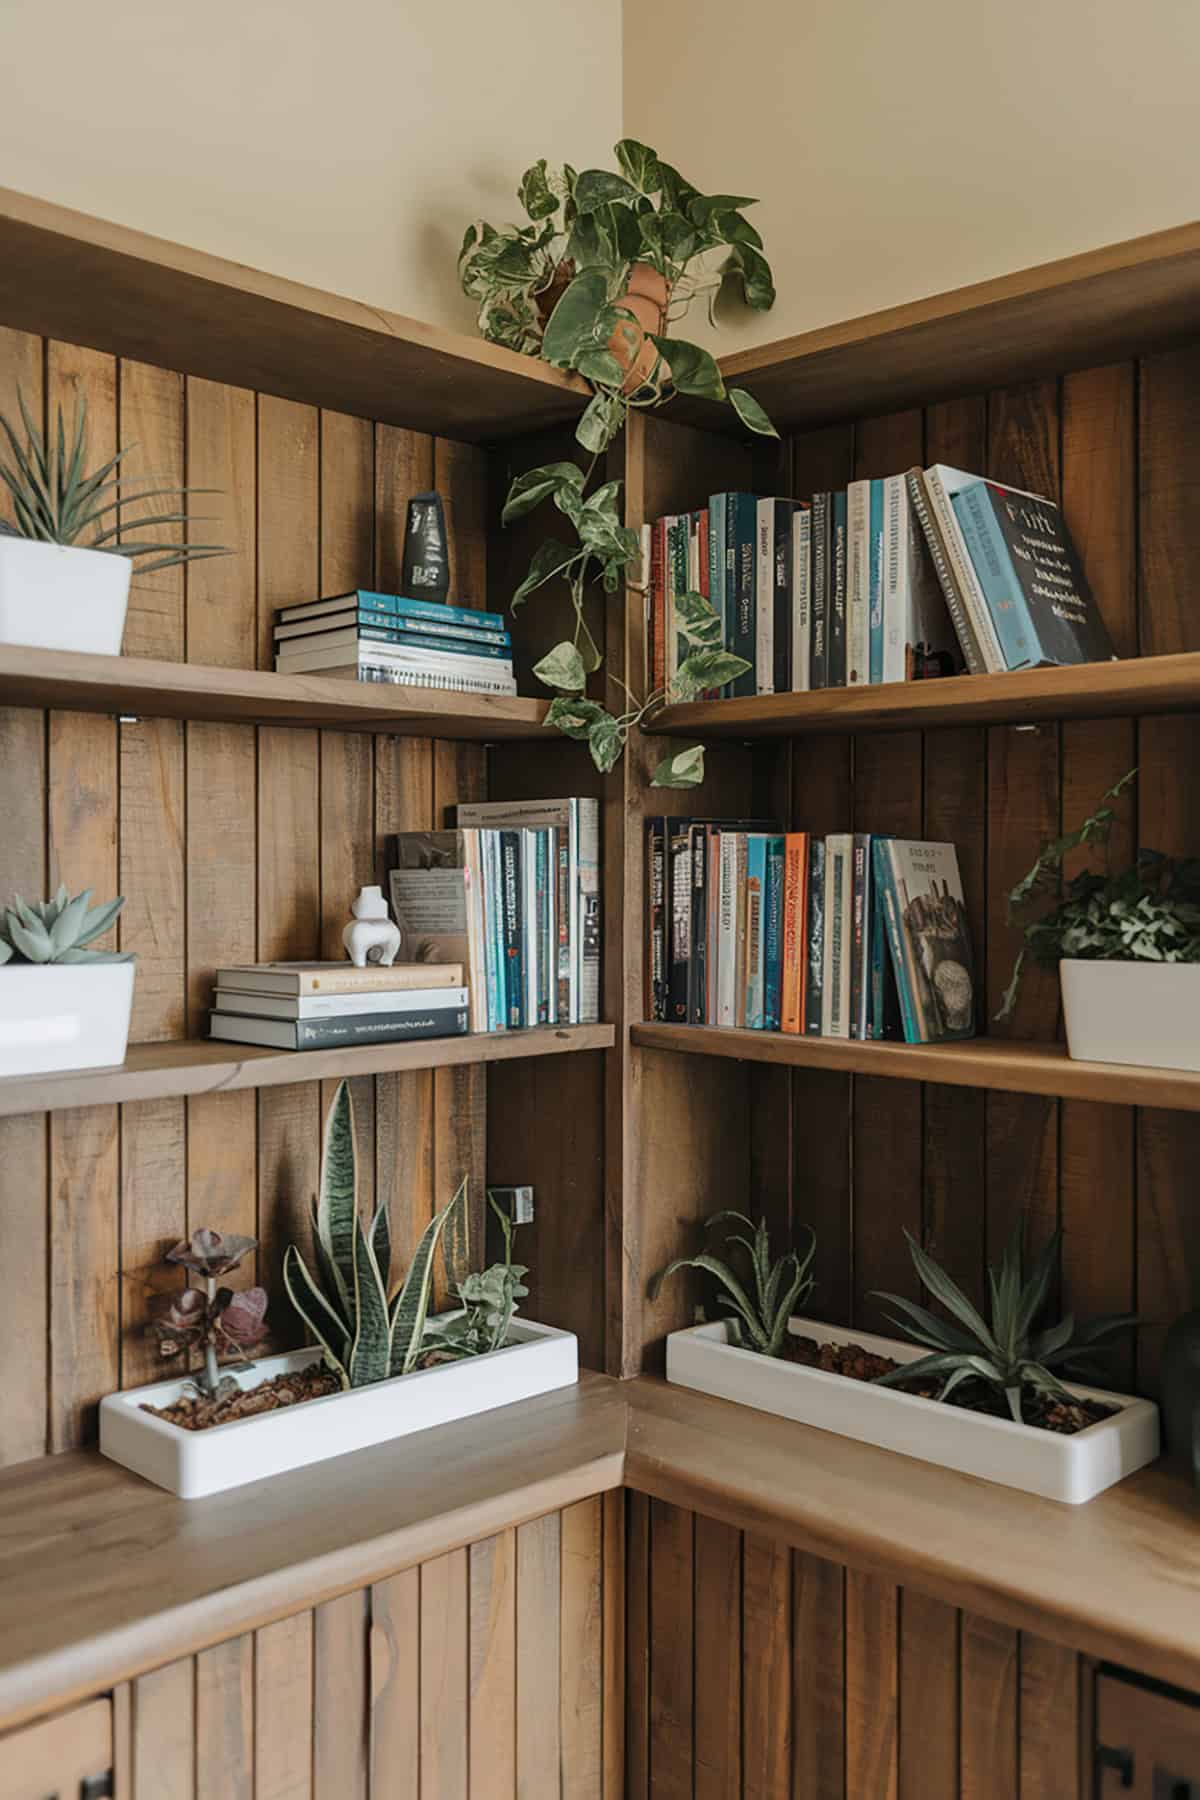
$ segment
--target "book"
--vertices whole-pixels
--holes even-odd
[[[708,511],[708,596],[720,624],[719,642],[724,646],[727,642],[728,621],[726,597],[725,540],[726,494],[719,493],[710,496]],[[728,685],[722,692],[728,692]]]
[[[745,927],[743,1024],[748,1029],[760,1030],[764,1028],[766,930],[765,915],[767,884],[767,835],[760,833],[746,833],[745,873]]]
[[[667,520],[661,517],[651,526],[650,607],[652,623],[650,664],[651,664],[651,690],[660,691],[666,686],[666,534]]]
[[[733,1027],[736,1022],[738,907],[738,832],[723,830],[718,833],[719,857],[717,1004],[716,1024]]]
[[[846,585],[845,607],[846,661],[845,684],[851,686],[868,683],[870,667],[870,480],[856,480],[849,484],[846,497]]]
[[[328,1016],[320,1019],[288,1021],[214,1012],[210,1017],[210,1038],[293,1051],[354,1047],[358,1045],[467,1034],[469,1027],[469,1008],[448,1006],[416,1009],[403,1013]]]
[[[680,664],[686,657],[689,647],[687,641],[679,632],[677,620],[677,601],[689,591],[688,566],[689,544],[689,516],[685,514],[669,517],[667,524],[667,576],[666,599],[667,625],[667,683],[672,683]]]
[[[977,575],[1009,669],[1067,665],[1112,659],[1115,653],[1057,504],[980,478],[952,492],[951,501],[968,552]]]
[[[469,990],[473,1030],[495,1029],[489,1017],[488,975],[485,955],[482,850],[477,832],[450,829],[441,831],[390,833],[385,839],[385,856],[388,872],[388,894],[394,918],[401,931],[400,956],[404,964],[458,963],[466,973],[464,984]]]
[[[784,839],[784,861],[781,939],[782,974],[780,1012],[780,1029],[791,1034],[801,1034],[804,1025],[809,863],[809,838],[807,833],[788,833]]]
[[[831,493],[824,492],[813,495],[811,510],[810,643],[810,690],[823,689],[829,685],[828,640],[833,507]]]
[[[300,998],[319,995],[343,995],[394,992],[436,987],[455,988],[465,985],[462,962],[383,965],[374,963],[360,968],[348,962],[282,961],[220,967],[216,972],[217,988]]]
[[[659,816],[646,819],[646,834],[647,978],[645,996],[646,1018],[655,1022],[664,1022],[666,1017],[665,866],[665,840],[666,818]]]
[[[501,828],[498,832],[501,858],[500,908],[502,923],[504,1014],[509,1029],[520,1029],[530,1023],[526,1013],[525,966],[525,949],[522,925],[522,874],[523,836],[520,830]]]
[[[417,988],[393,988],[375,993],[334,993],[293,996],[217,987],[212,1010],[229,1014],[240,1014],[293,1021],[352,1015],[358,1016],[415,1009],[468,1005],[468,990],[460,986],[428,986]]]
[[[356,589],[338,595],[276,609],[275,618],[280,624],[351,606],[364,610],[432,620],[443,624],[455,623],[476,628],[505,629],[504,614],[439,601],[390,595],[368,590]]]
[[[884,632],[882,681],[891,682],[951,675],[963,666],[964,657],[929,546],[927,531],[922,527],[912,486],[914,474],[922,494],[920,470],[887,478],[883,484],[883,596]]]
[[[880,684],[883,679],[884,645],[884,580],[883,557],[884,531],[884,481],[874,478],[870,483],[868,552],[868,629],[869,657],[868,680],[873,684]]]
[[[277,624],[273,634],[276,645],[290,643],[308,647],[305,641],[320,638],[332,631],[358,627],[358,636],[401,642],[433,643],[450,650],[482,644],[511,646],[511,635],[507,630],[483,629],[401,616],[347,606],[313,617]]]
[[[400,677],[413,676],[415,685],[456,685],[466,681],[480,691],[516,693],[511,662],[375,642],[360,642],[341,648],[313,650],[276,655],[275,670],[280,673],[321,673],[344,669],[377,669]]]
[[[756,692],[762,694],[790,690],[791,646],[791,540],[790,527],[793,502],[782,497],[759,498],[756,508],[755,614],[755,664]]]
[[[807,692],[812,687],[811,670],[811,587],[812,511],[808,504],[797,501],[792,519],[792,667],[791,691]]]
[[[843,490],[831,495],[832,517],[828,596],[828,642],[827,687],[845,687],[847,680],[847,628],[847,492]]]
[[[483,633],[469,639],[461,637],[445,638],[415,630],[368,624],[356,624],[340,628],[322,630],[283,640],[276,651],[277,667],[286,667],[296,658],[321,651],[335,651],[378,644],[421,653],[434,652],[440,657],[492,659],[503,664],[506,672],[511,672],[511,639],[504,633],[502,642],[489,642]]]
[[[869,965],[871,912],[870,903],[871,837],[857,832],[853,837],[852,862],[851,964],[849,1036],[864,1041],[868,1035],[868,1016],[870,997],[870,976]]]
[[[493,673],[497,665],[481,663],[480,668],[488,672],[479,675],[453,674],[431,671],[426,665],[401,663],[364,654],[359,656],[350,655],[350,661],[331,665],[319,660],[311,670],[298,670],[294,665],[277,672],[318,674],[322,679],[348,680],[371,684],[426,688],[436,691],[515,698],[518,686],[512,677]]]
[[[689,834],[690,827],[688,819],[668,818],[666,822],[666,863],[665,867],[667,930],[667,1001],[666,1016],[669,1022],[686,1023],[689,1015],[689,972],[691,952],[691,905],[692,887]]]
[[[969,620],[984,667],[989,672],[1003,672],[1006,667],[1003,651],[979,580],[964,540],[952,502],[952,492],[978,478],[943,465],[934,465],[924,471],[924,483],[930,508],[938,523],[945,555],[962,608]]]
[[[706,1024],[709,930],[708,907],[709,846],[713,827],[703,824],[692,824],[689,830],[689,858],[691,889],[690,909],[691,917],[691,946],[688,975],[688,1023]]]
[[[987,673],[987,665],[950,559],[949,552],[938,515],[934,509],[924,471],[916,467],[906,472],[905,478],[912,510],[920,525],[968,673]]]
[[[798,503],[785,499],[777,499],[774,504],[773,607],[773,691],[788,692],[793,691],[793,632],[794,584],[793,561],[793,519]]]
[[[874,843],[875,878],[881,889],[889,948],[899,994],[905,1040],[913,1044],[974,1036],[975,994],[972,950],[955,847],[951,844],[878,837]]]
[[[730,684],[730,693],[736,697],[754,696],[756,690],[757,649],[756,638],[756,547],[757,501],[753,494],[731,493],[726,496],[726,601],[728,616],[727,645],[731,652],[747,661],[750,666]]]
[[[825,840],[826,852],[824,917],[825,929],[821,1032],[824,1037],[845,1038],[850,1037],[850,1005],[852,964],[853,836],[845,833],[829,835]]]
[[[821,1036],[824,1005],[825,900],[826,848],[823,838],[812,837],[809,846],[809,869],[806,932],[806,958],[803,1027],[804,1035]]]
[[[735,931],[734,966],[733,1023],[736,1028],[744,1028],[747,1022],[748,972],[749,941],[748,936],[749,858],[748,834],[742,830],[731,834],[734,846],[734,927]]]
[[[763,1029],[777,1032],[781,1027],[783,956],[784,836],[772,834],[766,838],[766,876],[763,913],[763,953],[764,975]]]

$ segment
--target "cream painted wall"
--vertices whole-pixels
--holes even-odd
[[[609,156],[621,119],[620,0],[566,0],[553,8],[540,0],[118,0],[0,0],[0,65],[6,73],[0,116],[0,184],[432,322],[470,328],[474,314],[458,288],[453,265],[465,226],[476,213],[504,220],[517,212],[514,190],[523,168],[543,153],[584,165]]]
[[[763,203],[753,211],[776,275],[779,298],[769,314],[741,314],[719,333],[724,347],[771,339],[1195,218],[1200,212],[1200,8],[1191,0],[941,0],[645,0],[625,0],[625,130],[651,144],[705,190],[756,194]],[[695,314],[688,333],[712,339]]]

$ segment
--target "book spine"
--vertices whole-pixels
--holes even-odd
[[[357,635],[360,643],[366,642],[394,644],[407,649],[433,651],[443,654],[480,657],[511,662],[511,640],[502,643],[484,640],[446,639],[431,634],[379,626],[365,625],[358,628]]]
[[[939,467],[935,465],[924,473],[929,505],[939,525],[945,553],[966,613],[969,618],[985,669],[990,672],[1004,672],[1005,666],[1002,650],[987,607],[987,603],[962,537],[949,493]]]
[[[340,1017],[297,1021],[294,1026],[297,1049],[333,1048],[376,1042],[465,1034],[469,1028],[468,1008],[438,1008],[381,1015],[345,1015]]]
[[[819,493],[813,496],[811,514],[811,579],[810,688],[815,691],[829,686],[829,642],[830,557],[832,524],[832,494]]]
[[[310,621],[295,621],[274,627],[274,640],[277,646],[302,646],[328,633],[356,631],[358,637],[418,644],[434,643],[442,650],[474,649],[478,645],[511,647],[511,633],[487,629],[477,631],[455,625],[445,625],[423,620],[408,623],[394,616],[359,610],[344,617],[317,616]]]
[[[570,874],[569,829],[565,824],[554,827],[555,854],[556,858],[554,882],[556,943],[556,986],[555,1013],[556,1023],[570,1023],[570,972],[571,950],[570,915]]]
[[[911,514],[905,476],[891,476],[883,482],[883,531],[881,553],[883,639],[881,681],[899,681],[908,678],[908,646],[910,642],[908,576],[908,559],[906,553],[906,530]]]
[[[769,498],[757,501],[755,531],[755,651],[754,656],[756,692],[763,695],[774,691],[774,501]]]
[[[764,904],[764,987],[763,1022],[765,1030],[778,1031],[781,1025],[783,972],[784,837],[772,836],[767,839],[766,880]]]
[[[505,926],[504,881],[504,856],[501,831],[493,830],[488,833],[491,846],[491,872],[492,926],[496,980],[494,1001],[497,1019],[496,1029],[507,1030],[509,1026],[509,975]]]
[[[1008,670],[1039,665],[1043,657],[1026,598],[1005,539],[996,521],[986,489],[981,483],[954,493],[952,503],[962,538],[983,592]]]
[[[733,1027],[736,1017],[737,907],[737,853],[736,834],[728,831],[717,832],[719,865],[718,967],[717,974],[717,1025]]]
[[[686,1023],[689,1015],[689,982],[691,943],[691,871],[689,855],[688,820],[668,819],[667,824],[667,866],[666,871],[668,924],[667,995],[667,1019],[673,1023]]]
[[[806,960],[805,938],[807,915],[808,839],[805,833],[788,833],[784,840],[784,861],[781,958],[782,962],[782,980],[780,1010],[780,1030],[790,1034],[799,1034],[803,1028],[804,1008],[804,976]]]
[[[852,906],[850,1037],[864,1039],[867,1035],[867,1014],[870,990],[868,965],[869,937],[870,837],[864,834],[855,834],[853,841],[852,868],[853,889]]]
[[[527,1025],[532,1026],[538,1024],[538,955],[537,860],[536,833],[531,829],[523,829],[521,835],[520,925],[521,929],[523,992],[523,1015]]]
[[[506,1017],[509,1028],[520,1029],[525,1025],[525,987],[522,948],[521,905],[521,833],[515,830],[501,830],[500,835],[502,866],[502,894]]]
[[[707,946],[708,930],[707,907],[707,833],[703,825],[693,825],[689,832],[689,861],[691,873],[691,939],[689,960],[688,1023],[703,1024],[707,981]]]
[[[848,1038],[851,967],[852,845],[846,834],[837,834],[826,839],[825,952],[822,1034],[834,1038]]]
[[[734,905],[736,940],[736,953],[733,1002],[735,1027],[746,1027],[747,969],[747,947],[748,841],[746,832],[735,832],[733,836],[735,845],[735,878]]]
[[[747,834],[746,861],[744,1012],[744,1024],[747,1029],[762,1030],[764,1026],[765,972],[765,905],[767,874],[767,839],[762,833]]]
[[[572,799],[570,804],[578,819],[579,871],[580,986],[579,1023],[598,1023],[600,1016],[600,982],[601,970],[599,801],[594,798]]]
[[[511,697],[517,694],[516,680],[510,675],[485,676],[477,677],[433,671],[423,668],[408,669],[392,664],[361,660],[356,665],[348,667],[336,666],[324,670],[315,666],[309,673],[352,678],[365,683],[424,688],[440,691]]]
[[[773,685],[776,692],[789,692],[793,690],[793,535],[792,531],[793,503],[786,500],[776,500],[774,510],[773,543],[773,640],[774,654]]]
[[[654,691],[660,691],[666,684],[666,518],[660,518],[653,524],[651,543],[651,603],[652,619],[651,650],[651,684]]]
[[[715,494],[710,497],[708,513],[708,526],[709,598],[720,624],[719,642],[724,647],[728,646],[725,580],[725,535],[726,495]],[[722,694],[729,692],[727,686],[721,690]]]
[[[884,553],[885,520],[884,485],[883,480],[873,479],[870,484],[869,537],[869,681],[879,685],[883,680],[885,636],[884,631]]]
[[[755,501],[753,496],[734,493],[727,496],[727,550],[726,561],[727,603],[732,607],[730,648],[734,654],[746,660],[750,666],[730,684],[732,696],[749,697],[756,693],[756,608]]]
[[[665,819],[660,816],[647,819],[647,871],[648,967],[647,1018],[654,1022],[663,1022],[667,1019],[665,949]]]
[[[1003,542],[1029,618],[1029,632],[1035,658],[1040,665],[1068,666],[1084,662],[1114,659],[1113,643],[1098,609],[1059,507],[1045,498],[1004,489],[994,482],[981,483],[981,498]]]
[[[533,996],[537,1025],[549,1024],[550,954],[550,932],[547,912],[548,892],[548,846],[546,830],[538,828],[532,833],[533,865],[533,878],[531,884],[533,905],[532,912],[533,934],[536,947],[535,978]]]
[[[870,480],[859,480],[850,483],[847,491],[846,562],[846,686],[865,684],[869,678],[870,652],[870,584],[869,579],[870,531]]]
[[[476,828],[479,845],[479,858],[481,873],[483,964],[485,987],[484,1000],[487,1030],[494,1031],[502,1028],[504,1010],[499,997],[502,968],[499,960],[495,924],[497,908],[497,892],[493,862],[493,841],[497,835],[494,831]]]
[[[948,552],[940,522],[931,503],[925,477],[919,469],[907,471],[906,480],[909,500],[925,539],[929,552],[967,668],[970,673],[986,673],[987,667]]]
[[[831,527],[828,673],[827,685],[832,688],[845,687],[847,679],[847,492],[842,490],[832,496],[832,522]]]
[[[798,504],[793,515],[792,528],[793,541],[792,558],[792,691],[803,692],[811,689],[811,565],[812,523],[811,508]]]
[[[668,574],[667,597],[668,627],[667,650],[667,682],[673,681],[680,663],[687,656],[689,647],[677,628],[677,601],[689,591],[688,570],[690,525],[688,514],[671,517],[668,528]]]
[[[877,839],[874,846],[875,877],[881,900],[894,979],[899,1000],[905,1042],[916,1043],[921,1041],[921,1032],[916,1016],[908,976],[903,928],[900,917],[899,900],[889,846],[886,840]]]
[[[805,944],[806,960],[803,1029],[805,1035],[820,1036],[822,1029],[824,972],[824,945],[826,849],[823,838],[810,839]]]
[[[356,590],[344,596],[329,596],[328,599],[344,599],[347,605],[355,605],[359,610],[401,617],[435,621],[442,625],[456,624],[472,628],[505,629],[505,618],[501,613],[435,601],[388,595],[366,590]],[[276,608],[276,619],[288,613],[293,618],[306,616],[301,607]]]

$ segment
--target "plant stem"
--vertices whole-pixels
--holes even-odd
[[[210,1334],[206,1339],[204,1350],[205,1366],[204,1385],[210,1397],[215,1396],[219,1382],[218,1366],[215,1347]],[[205,1282],[209,1313],[211,1320],[211,1311],[215,1300],[216,1286],[215,1277],[207,1276]]]

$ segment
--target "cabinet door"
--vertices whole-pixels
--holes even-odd
[[[0,1800],[87,1800],[111,1792],[110,1776],[113,1762],[112,1702],[106,1697],[0,1737]]]
[[[1124,1800],[1200,1800],[1200,1700],[1158,1692],[1116,1676],[1101,1675],[1097,1678],[1095,1792],[1103,1800],[1119,1796]]]

